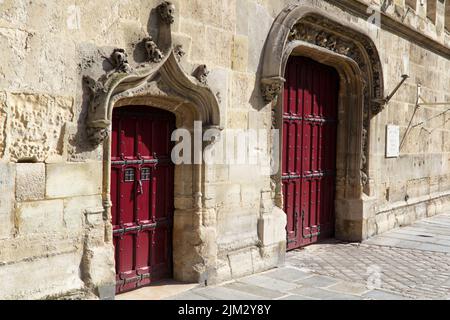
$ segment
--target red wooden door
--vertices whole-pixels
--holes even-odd
[[[284,201],[284,209],[288,216],[287,231],[287,249],[290,250],[316,242],[320,240],[334,236],[334,203],[336,160],[337,110],[339,79],[337,72],[332,68],[318,63],[308,58],[302,57],[291,57],[288,62],[286,70],[286,80],[284,92],[283,121],[283,144],[282,177]]]
[[[173,115],[169,112],[147,107],[128,107],[115,109],[113,113],[111,176],[112,219],[115,250],[117,293],[127,291],[150,284],[154,280],[172,277],[172,244],[174,168],[170,158],[171,148],[171,134],[175,127],[175,120]]]

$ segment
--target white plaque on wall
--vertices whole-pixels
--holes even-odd
[[[395,125],[387,125],[386,128],[386,157],[389,158],[394,158],[399,157],[400,141],[400,133],[399,126]]]

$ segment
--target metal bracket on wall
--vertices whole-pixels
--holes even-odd
[[[401,75],[402,79],[400,82],[394,89],[386,98],[382,99],[374,99],[374,102],[377,102],[383,105],[386,105],[392,98],[397,92],[404,83],[409,77],[409,75],[405,74]]]

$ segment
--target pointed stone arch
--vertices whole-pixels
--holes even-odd
[[[282,92],[285,80],[284,75],[286,65],[290,55],[302,55],[333,67],[338,71],[341,79],[341,87],[339,97],[339,107],[344,119],[339,123],[338,144],[338,161],[344,164],[338,169],[336,210],[346,211],[351,206],[359,209],[358,218],[349,218],[343,213],[336,212],[337,220],[337,235],[343,238],[355,240],[363,238],[363,214],[364,198],[372,195],[373,191],[369,159],[370,123],[372,118],[384,108],[384,94],[382,65],[375,45],[371,38],[362,31],[349,24],[342,23],[342,17],[338,18],[319,8],[299,4],[295,4],[285,8],[274,21],[265,45],[262,67],[261,87],[263,97],[267,103],[271,103],[273,111],[273,127],[278,129],[282,127]],[[273,176],[277,205],[282,207],[281,172]]]
[[[173,13],[175,9],[170,2],[163,2],[157,9],[159,13],[159,29],[158,46],[150,36],[143,40],[143,46],[147,52],[147,62],[137,67],[131,67],[124,49],[115,49],[109,60],[115,69],[96,80],[84,76],[85,85],[91,90],[86,121],[86,128],[89,141],[93,147],[103,145],[103,197],[106,219],[111,220],[111,200],[110,196],[111,180],[111,142],[110,135],[112,124],[113,109],[127,106],[154,107],[164,109],[176,115],[176,127],[186,129],[192,133],[195,127],[193,122],[200,121],[204,129],[212,128],[223,129],[223,124],[218,99],[205,80],[208,72],[205,65],[200,65],[192,76],[184,71],[181,62],[184,53],[181,46],[172,44],[171,25],[174,21]],[[203,216],[208,214],[203,195],[213,188],[205,182],[205,166],[201,164],[182,164],[175,167],[175,202],[173,252],[174,276],[177,280],[202,282],[210,280],[210,264],[214,263],[216,257],[210,257],[217,243],[211,235],[215,235],[215,225],[202,225]],[[208,237],[213,240],[207,242],[203,240]],[[112,232],[107,236],[112,240]]]

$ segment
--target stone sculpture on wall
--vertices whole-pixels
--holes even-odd
[[[158,7],[158,11],[161,19],[164,23],[169,24],[173,24],[175,19],[175,7],[171,2],[165,1],[160,5]]]
[[[143,40],[143,42],[147,52],[147,56],[150,61],[154,63],[158,63],[162,61],[164,55],[153,40],[154,39],[150,36]]]
[[[108,137],[111,123],[111,111],[114,103],[123,96],[137,93],[145,83],[158,79],[165,81],[174,93],[178,93],[187,99],[194,94],[196,100],[195,105],[199,108],[198,113],[206,124],[220,126],[220,114],[216,97],[207,85],[207,76],[209,72],[205,65],[199,65],[194,75],[201,84],[194,82],[182,69],[178,63],[185,54],[181,45],[172,46],[171,25],[174,21],[175,6],[166,0],[157,8],[160,18],[158,46],[151,36],[144,38],[143,42],[149,62],[133,69],[128,60],[128,56],[124,49],[114,49],[109,60],[114,68],[111,72],[104,74],[97,81],[88,76],[84,76],[84,82],[90,93],[90,100],[87,121],[87,136],[93,146],[98,146]],[[164,74],[163,78],[156,76]]]

